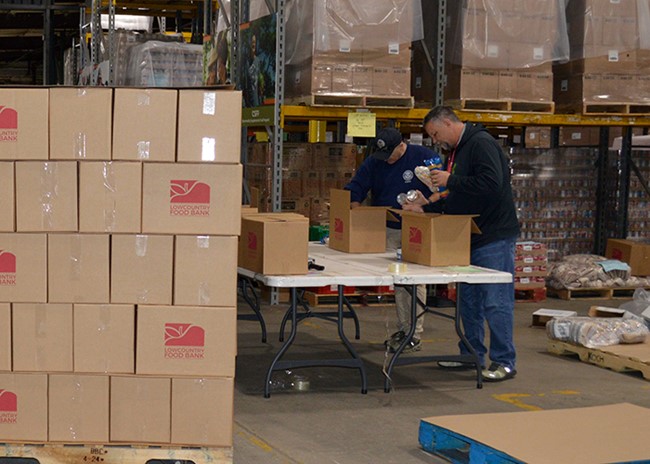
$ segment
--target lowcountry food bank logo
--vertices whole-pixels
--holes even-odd
[[[342,240],[344,231],[344,221],[340,218],[335,218],[334,221],[334,229],[333,227],[334,235],[335,239]]]
[[[16,285],[16,259],[15,255],[11,253],[6,251],[0,250],[0,286],[11,286]]]
[[[203,359],[205,354],[205,332],[202,327],[188,323],[166,323],[164,329],[164,336],[165,358],[172,359]]]
[[[422,235],[422,230],[417,227],[409,227],[409,246],[412,250],[417,251],[421,250],[423,240]]]
[[[210,212],[210,185],[195,180],[170,180],[170,215],[175,216],[209,216]]]
[[[14,393],[7,390],[0,389],[0,424],[15,424],[17,421],[17,395]]]
[[[16,142],[18,139],[18,114],[15,109],[4,106],[0,106],[0,142]]]

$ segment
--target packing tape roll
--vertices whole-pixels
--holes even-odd
[[[407,271],[407,264],[405,263],[392,263],[388,265],[388,270],[390,273],[394,273],[398,274],[403,273]]]

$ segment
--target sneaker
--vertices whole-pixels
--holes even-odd
[[[405,336],[405,335],[404,331],[397,331],[391,335],[389,339],[385,340],[384,344],[386,348],[391,348],[394,346],[398,347],[401,343]]]
[[[422,349],[422,345],[421,340],[416,338],[412,338],[406,345],[401,353],[408,353],[420,351]],[[397,351],[402,341],[396,345],[390,347],[390,351],[393,352]]]
[[[475,369],[475,365],[472,363],[468,363],[452,361],[438,361],[438,366],[444,369],[457,370],[462,370]]]
[[[504,366],[497,363],[492,363],[489,368],[482,371],[482,376],[484,381],[489,382],[498,382],[514,378],[517,372],[515,369]]]

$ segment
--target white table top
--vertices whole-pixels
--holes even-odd
[[[317,287],[331,285],[366,286],[429,284],[444,284],[457,282],[470,283],[512,283],[512,275],[508,273],[474,266],[457,266],[431,267],[406,262],[406,272],[392,273],[388,270],[391,263],[399,263],[394,251],[372,254],[345,253],[331,249],[326,245],[310,241],[308,255],[319,265],[326,266],[323,271],[310,270],[306,275],[298,275],[272,276],[260,274],[238,267],[238,273],[257,280],[270,287]]]

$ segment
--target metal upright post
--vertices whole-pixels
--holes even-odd
[[[435,105],[442,105],[444,100],[444,88],[446,83],[445,64],[446,21],[447,7],[447,0],[439,0],[438,5],[438,34],[436,60],[435,80],[436,84],[435,95]]]
[[[109,80],[108,85],[112,86],[115,82],[115,65],[116,57],[115,34],[115,0],[109,0],[108,7],[108,53],[109,75]]]
[[[593,253],[599,255],[603,255],[605,251],[605,246],[607,238],[607,208],[606,204],[607,198],[607,181],[610,176],[608,175],[610,171],[608,168],[608,139],[609,131],[607,127],[601,127],[600,132],[598,158],[596,166],[597,170],[596,203],[596,208],[594,222],[594,236]]]
[[[629,195],[630,186],[631,162],[632,132],[631,127],[627,126],[623,128],[622,144],[619,159],[619,168],[620,176],[618,194],[618,205],[616,215],[616,230],[615,237],[626,239],[628,230],[628,217]]]
[[[281,109],[284,99],[284,68],[285,24],[284,20],[285,12],[285,0],[276,0],[276,71],[275,92],[274,115],[273,154],[273,197],[272,199],[273,211],[281,211],[282,187],[282,161],[283,139],[283,131],[281,125]]]
[[[91,65],[94,66],[99,64],[101,49],[101,37],[102,33],[101,22],[101,0],[92,0],[91,15]]]

